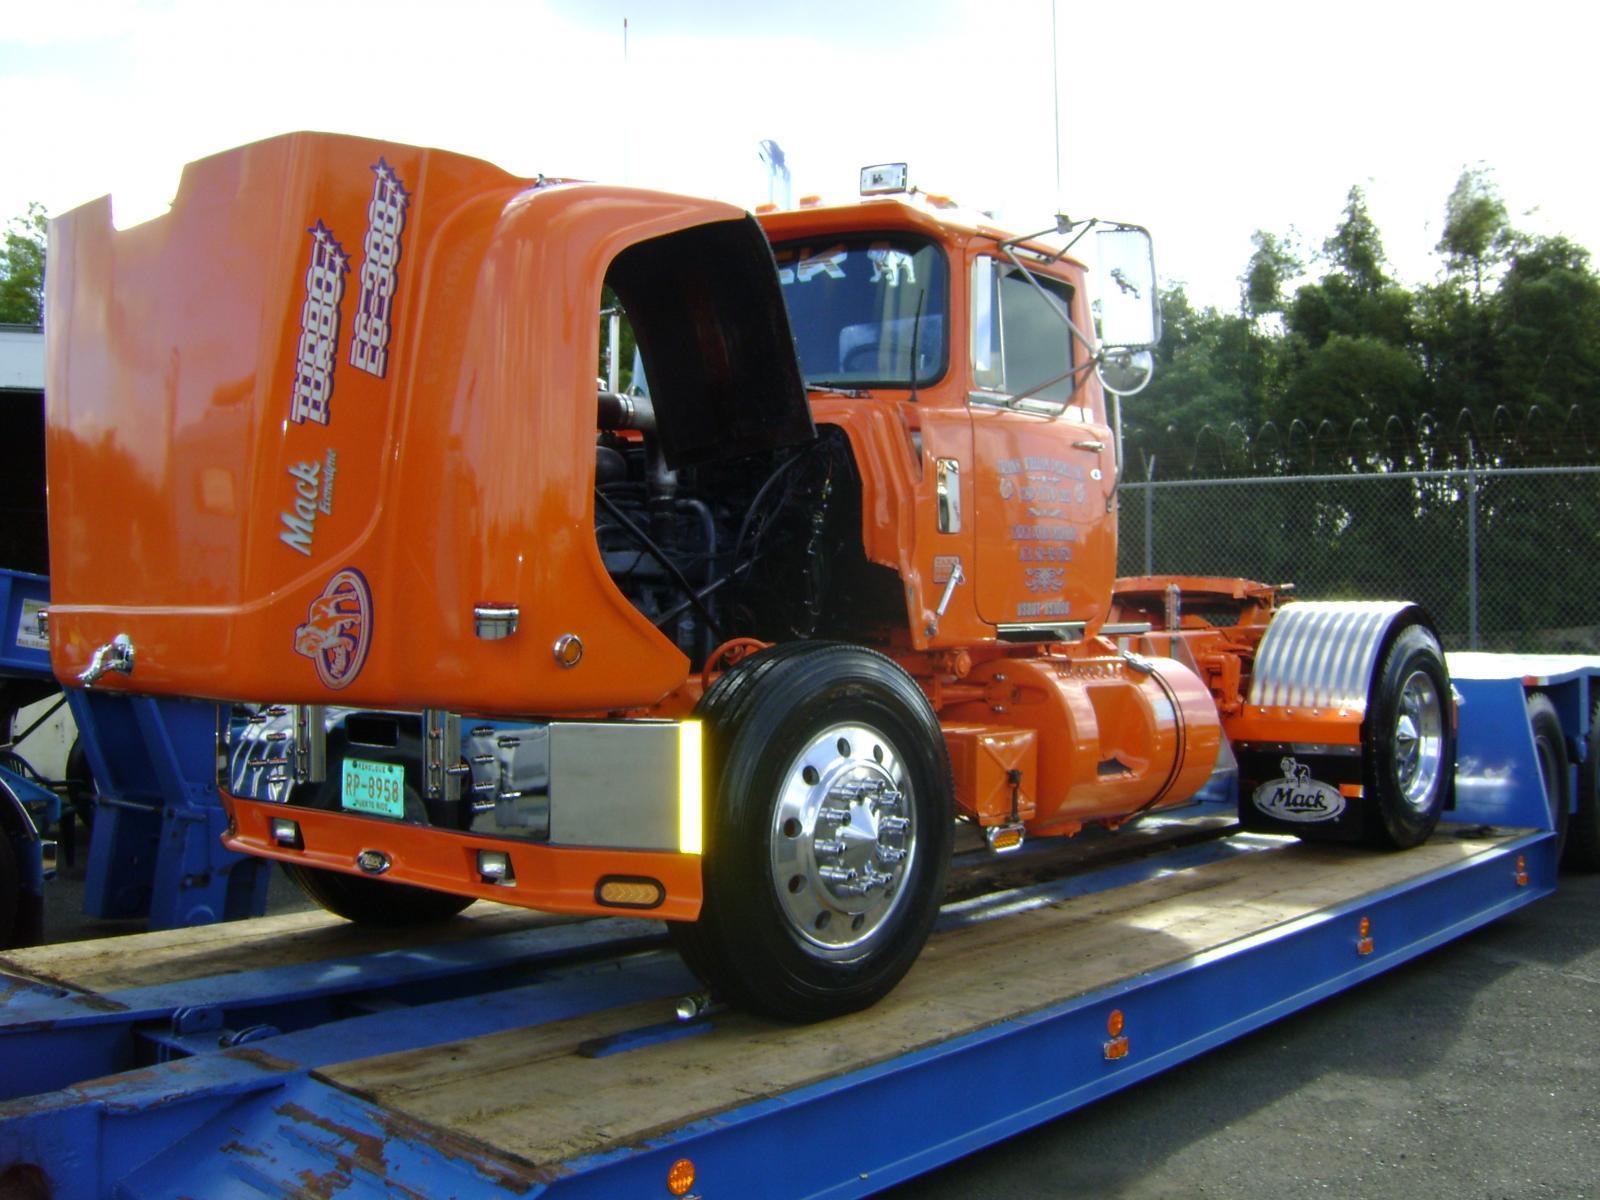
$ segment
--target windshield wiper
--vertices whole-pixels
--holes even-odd
[[[804,385],[807,391],[822,392],[852,398],[859,397],[867,394],[867,388],[849,387],[830,381],[820,380],[807,380]]]

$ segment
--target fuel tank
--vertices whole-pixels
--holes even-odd
[[[113,230],[108,198],[52,222],[46,324],[52,667],[69,682],[121,634],[95,686],[213,698],[512,714],[626,708],[651,704],[683,680],[688,662],[611,584],[594,543],[593,524],[598,316],[606,272],[619,260],[645,279],[680,283],[694,295],[667,297],[686,326],[668,375],[694,384],[696,412],[663,400],[663,442],[685,459],[715,453],[704,432],[754,428],[743,449],[811,434],[799,377],[772,368],[794,358],[769,250],[752,217],[727,205],[654,192],[512,176],[487,163],[441,151],[325,134],[291,134],[220,154],[187,167],[170,213],[125,231]],[[766,390],[739,377],[740,361],[760,362]]]
[[[993,660],[975,669],[964,682],[985,687],[985,700],[950,706],[941,712],[941,720],[998,723],[1037,731],[1037,780],[1022,782],[1035,803],[1034,815],[1026,824],[1030,834],[1071,833],[1085,822],[1122,819],[1134,813],[1183,804],[1203,787],[1217,765],[1221,736],[1220,719],[1210,694],[1193,670],[1175,659],[1116,654],[1082,657],[1052,656]]]

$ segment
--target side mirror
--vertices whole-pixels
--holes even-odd
[[[1099,259],[1100,341],[1102,346],[1133,349],[1152,349],[1161,339],[1161,324],[1151,240],[1147,231],[1137,226],[1115,226],[1095,232]]]
[[[1153,376],[1155,364],[1153,354],[1147,350],[1132,350],[1115,347],[1103,348],[1096,360],[1096,370],[1105,389],[1118,395],[1133,395],[1147,386]]]
[[[1159,342],[1162,330],[1152,244],[1148,231],[1138,226],[1116,225],[1095,231],[1099,268],[1097,279],[1099,296],[1100,348],[1096,367],[1105,388],[1120,395],[1132,395],[1148,384],[1155,368],[1151,351]]]

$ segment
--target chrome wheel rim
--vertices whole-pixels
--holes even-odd
[[[884,734],[859,722],[831,726],[814,736],[786,767],[774,813],[769,843],[772,879],[781,910],[804,949],[820,957],[843,957],[854,953],[877,934],[905,901],[904,881],[916,863],[917,843],[913,800],[902,757]]]
[[[1441,696],[1431,676],[1418,669],[1408,676],[1401,688],[1393,735],[1395,751],[1395,779],[1406,805],[1419,812],[1425,811],[1432,802],[1443,768],[1444,716]]]

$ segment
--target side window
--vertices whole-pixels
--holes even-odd
[[[973,377],[979,387],[1008,396],[1021,396],[1066,405],[1074,389],[1074,341],[1064,319],[1071,311],[1072,289],[1066,284],[1037,274],[1032,280],[1019,268],[985,256],[974,261],[972,280]]]

